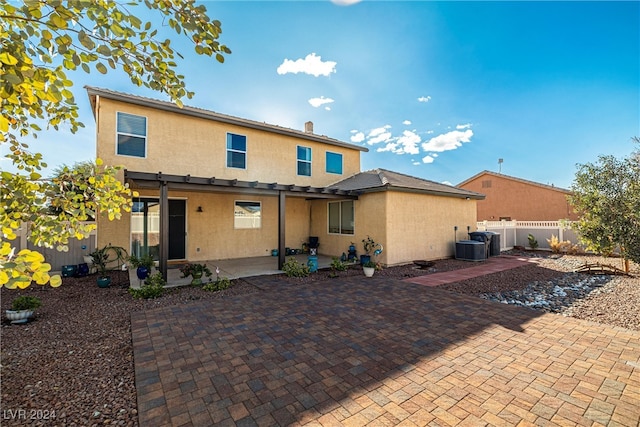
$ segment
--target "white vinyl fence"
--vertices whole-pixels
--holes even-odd
[[[477,227],[478,231],[489,231],[500,234],[500,247],[501,251],[512,249],[515,246],[529,247],[528,235],[530,234],[534,236],[538,243],[538,249],[545,250],[551,250],[550,246],[547,240],[554,234],[560,241],[569,241],[574,244],[578,244],[578,237],[576,232],[571,227],[571,223],[563,221],[482,221],[477,223]]]
[[[76,265],[84,262],[83,256],[93,252],[96,248],[96,230],[91,231],[89,238],[81,240],[73,239],[69,239],[68,252],[62,252],[58,251],[54,248],[50,249],[36,246],[27,240],[27,227],[24,223],[17,233],[18,238],[10,242],[15,247],[17,252],[25,248],[31,250],[35,250],[41,253],[45,258],[45,262],[50,263],[53,271],[60,271],[64,265]]]

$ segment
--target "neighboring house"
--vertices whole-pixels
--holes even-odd
[[[567,196],[571,194],[569,190],[488,171],[485,170],[462,182],[457,186],[471,191],[483,193],[487,198],[477,203],[477,215],[478,221],[518,220],[523,221],[555,221],[563,219],[577,220],[578,217],[567,200]]]
[[[284,264],[285,248],[301,248],[313,235],[319,238],[319,254],[340,256],[353,241],[361,254],[361,241],[369,235],[386,249],[377,261],[390,265],[410,262],[415,259],[436,259],[453,255],[454,227],[465,228],[476,224],[476,201],[484,198],[481,194],[384,170],[360,172],[360,155],[366,148],[316,134],[310,121],[303,132],[190,107],[179,108],[172,103],[86,86],[96,121],[97,156],[109,165],[122,165],[125,169],[121,176],[140,195],[134,200],[133,211],[115,222],[98,217],[98,247],[109,244],[125,247],[135,254],[149,250],[159,261],[164,274],[169,261],[199,261],[271,255],[272,249],[279,249],[279,265]]]

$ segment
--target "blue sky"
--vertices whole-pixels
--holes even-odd
[[[314,121],[314,132],[370,148],[361,158],[363,170],[380,167],[454,185],[485,169],[564,188],[571,186],[577,163],[594,162],[601,153],[622,157],[639,147],[630,142],[631,136],[640,136],[640,2],[431,2],[367,1],[345,4],[328,1],[204,2],[211,17],[222,21],[221,41],[234,51],[223,64],[194,54],[190,45],[175,35],[172,45],[186,57],[179,65],[188,87],[197,94],[185,104],[222,113],[301,130],[307,120]],[[108,75],[71,73],[85,129],[73,136],[67,132],[43,132],[31,149],[42,152],[51,167],[95,158],[95,125],[84,88],[85,84],[164,100],[161,94],[132,85],[125,73],[110,71]],[[188,141],[179,146],[188,150]]]

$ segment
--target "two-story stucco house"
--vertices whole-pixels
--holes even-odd
[[[310,122],[300,131],[189,107],[180,108],[171,103],[92,87],[86,87],[97,124],[97,156],[107,164],[122,165],[125,169],[121,178],[139,193],[132,212],[116,222],[98,218],[98,246],[112,244],[128,248],[132,254],[147,250],[157,258],[166,277],[167,263],[173,260],[195,262],[271,255],[272,249],[279,249],[279,267],[284,263],[285,247],[300,248],[312,235],[319,238],[319,254],[340,256],[353,241],[362,250],[361,240],[369,236],[384,245],[384,252],[377,260],[389,266],[415,260],[444,258],[453,255],[454,227],[474,226],[476,222],[476,201],[485,197],[478,193],[385,170],[360,172],[360,155],[366,148],[315,134]]]

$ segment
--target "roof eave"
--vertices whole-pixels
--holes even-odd
[[[477,193],[463,193],[447,192],[434,190],[410,188],[406,187],[401,187],[390,185],[382,186],[356,189],[350,191],[356,191],[362,194],[389,191],[394,191],[412,193],[433,195],[436,196],[449,197],[470,200],[485,200],[485,195]]]

